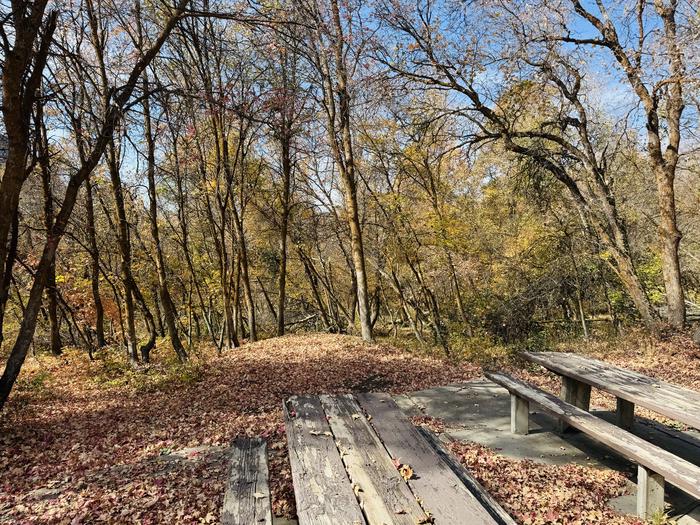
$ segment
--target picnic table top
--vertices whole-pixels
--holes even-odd
[[[558,374],[587,384],[623,399],[700,430],[700,392],[685,388],[666,382],[595,359],[572,353],[556,352],[522,352],[522,356],[531,361],[537,363]]]
[[[412,525],[419,523],[459,525],[514,524],[512,520],[488,494],[456,461],[452,462],[438,445],[416,428],[388,394],[360,394],[333,396],[294,396],[284,403],[286,427],[299,525],[312,524],[346,525],[381,524]]]

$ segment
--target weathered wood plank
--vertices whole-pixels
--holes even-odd
[[[566,376],[561,376],[561,392],[560,396],[562,400],[579,408],[588,411],[590,407],[591,386],[587,384]],[[562,433],[569,429],[569,425],[562,420],[558,420],[558,430]]]
[[[502,373],[486,372],[486,377],[506,388],[510,392],[537,404],[545,411],[556,417],[563,419],[569,424],[609,447],[625,457],[663,476],[667,481],[695,497],[700,499],[700,467],[693,464],[614,425],[583,410],[566,403],[557,397],[536,387]]]
[[[489,512],[469,490],[404,414],[388,394],[357,394],[357,398],[361,406],[371,418],[370,422],[390,455],[413,468],[414,477],[407,482],[425,511],[429,512],[437,524],[471,525],[492,524],[497,523]]]
[[[351,396],[321,396],[321,402],[327,414],[329,423],[355,491],[370,524],[403,525],[414,525],[426,519],[426,515],[408,486],[398,471],[376,434],[362,414],[362,410]]]
[[[616,398],[616,415],[617,425],[624,429],[628,430],[632,428],[634,421],[634,416],[635,404],[620,398]]]
[[[700,392],[684,388],[597,360],[571,353],[549,352],[522,352],[522,356],[530,361],[535,362],[560,375],[569,377],[610,393],[617,397],[661,414],[669,418],[686,424],[700,430]]]
[[[641,465],[638,466],[637,500],[637,515],[643,519],[649,519],[659,512],[664,510],[664,477]]]
[[[298,519],[300,525],[362,525],[366,523],[342,462],[323,409],[317,397],[292,397],[283,405]]]
[[[515,521],[500,505],[491,495],[460,463],[448,450],[444,445],[442,440],[428,429],[422,428],[418,428],[419,433],[425,438],[436,451],[442,460],[447,464],[485,509],[487,509],[498,525],[516,525]]]
[[[230,471],[225,491],[221,516],[222,525],[256,524],[272,525],[272,518],[269,487],[268,482],[268,470],[265,441],[259,438],[237,438],[233,444]]]
[[[529,402],[525,399],[518,397],[517,395],[511,394],[511,432],[515,434],[526,435],[529,433]]]

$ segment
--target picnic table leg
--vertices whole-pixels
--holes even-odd
[[[644,520],[649,519],[656,514],[664,510],[664,477],[639,464],[638,469],[637,492],[637,515]]]
[[[628,401],[617,397],[617,406],[616,410],[617,418],[617,424],[622,428],[628,430],[633,426],[634,418],[634,413],[635,407],[634,403]]]
[[[564,401],[584,410],[588,411],[590,407],[590,401],[591,389],[590,385],[581,382],[569,377],[562,376],[561,397]],[[566,431],[570,428],[568,424],[560,420],[558,423],[558,430],[562,433]]]
[[[511,432],[515,434],[527,435],[529,431],[529,404],[528,400],[519,397],[511,393]]]

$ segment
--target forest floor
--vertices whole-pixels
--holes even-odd
[[[368,345],[351,336],[311,334],[286,336],[247,345],[220,356],[203,346],[187,366],[175,365],[165,350],[154,353],[154,363],[146,370],[134,371],[124,365],[122,356],[113,351],[102,351],[92,363],[81,352],[69,351],[60,357],[40,355],[29,359],[0,423],[0,523],[218,523],[227,466],[225,458],[228,445],[236,435],[263,435],[268,441],[274,514],[293,517],[294,504],[281,409],[282,400],[293,394],[335,393],[372,390],[401,393],[478,378],[483,371],[475,361],[456,363],[399,349],[387,344]],[[634,518],[614,516],[604,502],[624,490],[625,481],[620,474],[583,467],[567,468],[506,459],[480,445],[464,443],[456,451],[479,479],[511,486],[527,478],[538,482],[529,495],[514,491],[502,492],[502,503],[524,523],[576,523],[565,517],[553,521],[538,493],[550,498],[566,498],[566,506],[575,510],[578,505],[587,508],[587,523],[638,523]],[[700,370],[696,348],[683,336],[660,342],[636,335],[614,343],[586,343],[585,351],[642,372],[700,390]],[[555,378],[504,355],[496,361],[549,388],[556,389]],[[594,397],[593,402],[603,407],[610,400]],[[582,490],[558,490],[563,485]]]

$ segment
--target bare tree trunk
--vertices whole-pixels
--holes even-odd
[[[331,329],[331,322],[326,311],[325,305],[320,295],[318,288],[318,280],[309,260],[300,247],[298,247],[298,252],[306,273],[312,292],[315,301],[320,315],[321,315],[322,319],[327,330]]]
[[[263,297],[274,320],[277,322],[278,316],[277,312],[270,298],[270,296],[260,278],[257,278],[257,282],[261,290]]]
[[[287,244],[290,217],[292,176],[293,178],[292,154],[291,150],[294,131],[297,94],[297,62],[298,54],[296,48],[289,49],[285,44],[280,54],[280,68],[282,95],[282,100],[279,110],[279,127],[277,131],[280,147],[281,158],[282,190],[280,197],[281,213],[279,228],[279,245],[280,259],[278,279],[277,336],[285,335],[285,327],[286,290],[288,249]]]
[[[155,316],[155,320],[157,324],[157,332],[160,337],[165,337],[165,328],[163,324],[163,318],[160,305],[159,292],[158,286],[156,284],[152,289],[152,293],[154,300]]]
[[[123,194],[123,190],[114,137],[112,132],[108,140],[107,149],[107,162],[117,214],[117,222],[116,233],[121,259],[121,274],[124,290],[124,300],[126,311],[126,324],[127,332],[126,342],[128,359],[133,363],[138,362],[137,342],[135,322],[134,291],[132,287],[133,281],[131,273],[131,248],[129,234],[129,226],[127,220]],[[109,109],[111,95],[107,76],[104,52],[105,43],[98,19],[98,15],[95,11],[92,2],[87,2],[87,8],[91,31],[92,45],[95,51],[99,67],[100,82],[103,110],[106,114]]]
[[[338,0],[330,0],[332,19],[332,32],[327,35],[332,41],[332,50],[317,49],[316,53],[317,67],[322,78],[322,86],[324,93],[324,103],[328,124],[329,140],[333,156],[339,172],[345,205],[345,212],[350,232],[352,258],[357,282],[357,303],[360,321],[362,339],[369,342],[373,341],[364,251],[357,193],[355,167],[352,141],[350,95],[348,85],[346,42],[342,24]],[[328,63],[327,50],[334,60],[334,72]],[[319,26],[316,38],[318,44],[322,43]]]
[[[126,215],[122,184],[116,157],[117,153],[114,141],[110,140],[108,151],[108,165],[117,215],[117,222],[116,235],[121,259],[120,263],[121,275],[124,291],[124,300],[126,312],[127,343],[127,354],[129,359],[133,364],[138,360],[133,281],[131,270],[131,246],[129,234],[129,227]]]
[[[684,291],[682,286],[679,253],[680,242],[682,237],[677,225],[674,189],[674,182],[675,174],[666,169],[661,168],[656,170],[657,187],[660,213],[659,236],[662,268],[667,304],[667,321],[675,328],[681,330],[685,325],[686,311]]]
[[[54,214],[53,209],[53,196],[48,145],[45,127],[43,121],[43,112],[40,106],[37,110],[36,117],[37,141],[41,176],[44,199],[44,224],[48,238],[53,227]],[[48,315],[50,327],[50,349],[53,355],[60,355],[62,351],[62,345],[58,312],[58,304],[56,284],[55,260],[49,268],[46,291],[48,302]]]
[[[391,281],[395,290],[399,296],[401,307],[415,337],[422,344],[426,343],[420,331],[414,318],[409,311],[409,302],[406,298],[399,279],[392,265],[391,272]],[[418,312],[417,308],[415,312]]]
[[[155,346],[156,338],[157,336],[155,322],[152,314],[139,288],[132,275],[129,275],[130,282],[129,286],[132,291],[134,298],[141,308],[147,329],[149,333],[149,337],[147,341],[139,347],[139,352],[144,362],[150,362],[150,352]]]
[[[207,330],[214,345],[218,344],[211,318],[206,312],[203,296],[196,274],[190,251],[189,240],[189,233],[188,216],[186,208],[186,189],[183,182],[183,178],[180,169],[180,160],[178,144],[178,133],[173,127],[168,108],[167,100],[165,104],[166,112],[166,118],[170,127],[172,138],[172,151],[174,162],[174,172],[176,181],[178,210],[177,215],[182,239],[181,240],[182,247],[190,274],[191,280],[194,286],[201,311],[203,315]],[[199,324],[197,336],[199,337]]]
[[[238,240],[239,256],[241,267],[240,277],[242,281],[244,296],[248,318],[249,340],[253,342],[257,341],[257,336],[255,307],[249,273],[249,266],[247,244],[245,237],[245,233],[240,215],[235,206],[232,206],[233,218],[236,227]]]
[[[91,288],[95,310],[95,324],[97,344],[98,349],[104,347],[106,343],[104,332],[104,310],[99,289],[99,278],[100,272],[99,255],[96,234],[93,196],[90,178],[87,178],[84,184],[86,193],[86,212],[87,220],[88,240],[90,248],[91,264]]]
[[[291,177],[290,139],[286,132],[285,124],[283,123],[285,130],[281,139],[282,161],[282,169],[283,185],[281,199],[282,213],[279,236],[280,264],[279,264],[278,287],[277,326],[277,335],[282,336],[285,332],[286,275],[287,273],[287,244],[289,217]]]
[[[648,145],[655,168],[660,215],[659,232],[662,265],[668,312],[667,321],[676,329],[681,330],[685,327],[686,315],[685,297],[682,285],[679,252],[681,236],[677,223],[674,183],[680,154],[681,140],[681,119],[684,108],[683,85],[685,74],[683,55],[680,49],[675,16],[678,1],[672,0],[667,4],[661,0],[654,0],[655,7],[663,21],[667,54],[673,81],[669,84],[666,102],[666,113],[669,142],[665,154],[661,153],[661,146],[659,138],[658,111],[651,112],[647,127],[648,135]]]
[[[91,360],[92,360],[92,346],[89,339],[84,330],[81,329],[76,319],[74,310],[70,306],[58,291],[57,298],[63,310],[65,320],[70,330],[70,323],[72,322],[82,342],[85,349],[88,353]],[[71,335],[74,340],[75,338]]]
[[[0,263],[0,268],[6,269],[9,250],[8,239],[14,218],[17,213],[22,186],[32,169],[30,126],[32,112],[40,87],[56,24],[58,11],[53,10],[44,18],[47,0],[40,0],[32,2],[22,1],[12,2],[12,8],[4,17],[3,24],[12,25],[12,36],[8,39],[3,31],[3,38],[0,42],[3,56],[2,67],[2,111],[8,149],[4,173],[0,183]]]
[[[11,227],[9,247],[6,257],[0,290],[0,343],[4,342],[4,335],[3,331],[6,309],[13,277],[13,267],[17,253],[19,229],[19,210],[16,210],[13,217]]]
[[[158,227],[157,202],[157,197],[155,179],[155,145],[151,127],[150,103],[149,97],[145,96],[143,101],[144,115],[144,129],[147,145],[147,172],[149,200],[149,215],[152,238],[156,254],[156,268],[158,276],[160,297],[167,329],[171,344],[180,362],[186,362],[187,354],[182,344],[177,330],[175,306],[173,302],[168,288],[166,271]],[[148,79],[144,73],[143,83],[144,93],[148,93]]]

